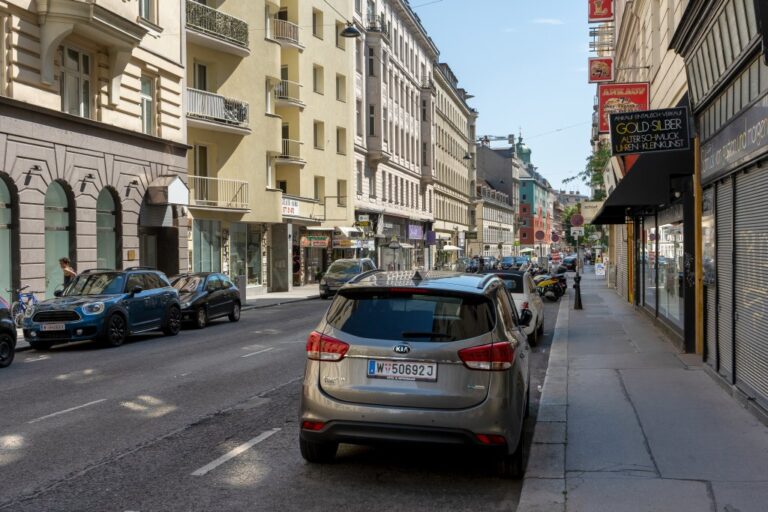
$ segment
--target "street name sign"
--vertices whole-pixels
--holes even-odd
[[[687,107],[663,109],[610,114],[610,132],[612,151],[614,156],[690,149],[689,120]]]
[[[585,232],[584,227],[571,227],[570,230],[571,236],[575,238],[584,236]]]

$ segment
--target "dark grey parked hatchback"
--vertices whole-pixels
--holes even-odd
[[[372,444],[385,442],[463,445],[494,453],[501,476],[522,476],[523,421],[528,409],[530,348],[522,328],[531,319],[529,311],[521,319],[502,280],[494,275],[470,275],[458,273],[417,273],[372,271],[358,276],[341,288],[317,329],[311,333],[306,344],[307,358],[300,411],[300,446],[303,457],[311,463],[329,462],[334,458],[339,443]]]

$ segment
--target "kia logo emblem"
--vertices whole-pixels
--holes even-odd
[[[410,352],[411,348],[410,346],[406,345],[398,345],[394,347],[394,352],[398,353],[399,354],[406,354]]]

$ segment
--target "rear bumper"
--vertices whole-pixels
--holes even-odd
[[[465,429],[426,427],[381,423],[365,422],[333,421],[326,424],[322,430],[317,431],[301,429],[300,434],[301,438],[310,441],[373,445],[399,443],[436,444],[475,447],[502,454],[508,449],[506,445],[489,446],[479,442],[473,433]]]

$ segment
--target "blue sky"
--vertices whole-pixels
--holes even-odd
[[[583,169],[590,151],[591,117],[595,86],[587,83],[587,66],[589,39],[587,17],[587,2],[579,0],[409,0],[441,52],[440,60],[450,65],[463,87],[475,96],[469,103],[479,110],[478,136],[518,134],[521,127],[525,141],[533,150],[533,162],[554,187],[587,190],[586,186],[575,182],[561,186],[561,180]]]

